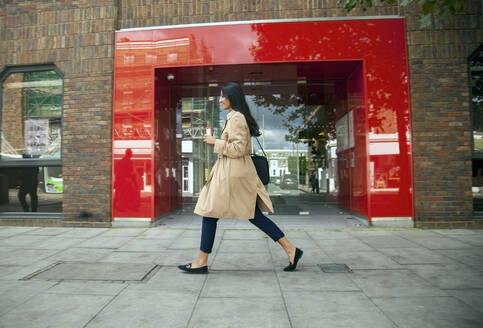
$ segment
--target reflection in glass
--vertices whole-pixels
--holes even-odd
[[[470,82],[471,80],[470,91],[472,116],[473,130],[473,160],[472,164],[473,168],[473,189],[473,207],[475,211],[483,211],[483,45],[481,45],[470,58],[469,64],[470,68]]]
[[[123,211],[131,211],[135,212],[140,207],[140,193],[143,188],[143,184],[142,177],[138,174],[133,161],[133,150],[130,148],[126,148],[123,158],[116,162],[116,175],[114,181],[114,188],[116,195],[114,200],[116,208]]]
[[[473,112],[473,127],[474,149],[477,152],[483,152],[483,45],[478,49],[476,54],[470,62],[471,82],[471,104]]]
[[[0,168],[0,212],[39,212],[58,213],[62,212],[62,194],[63,190],[62,177],[62,167],[43,167],[34,166],[30,167],[18,167]]]
[[[40,167],[34,164],[31,160],[61,160],[62,128],[62,94],[63,82],[61,77],[53,70],[28,72],[15,72],[8,75],[2,85],[0,159],[3,165],[0,169],[0,212],[61,212],[63,187],[62,167]]]
[[[221,138],[221,122],[226,116],[221,113],[218,101],[219,97],[189,97],[181,99],[182,125],[183,134],[182,147],[183,189],[183,196],[198,196],[208,177],[210,168],[214,165],[217,157],[212,148],[203,143],[203,137],[206,127],[211,127],[214,134],[217,138]]]
[[[2,85],[2,116],[1,159],[7,159],[12,158],[16,159],[27,158],[59,159],[61,151],[62,84],[62,80],[55,71],[41,71],[37,72],[14,73],[8,76]]]

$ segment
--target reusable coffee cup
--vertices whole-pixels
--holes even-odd
[[[213,134],[213,127],[209,126],[208,125],[205,129],[205,134],[208,135],[212,136]]]

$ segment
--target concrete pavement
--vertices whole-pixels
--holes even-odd
[[[307,225],[284,225],[284,232],[293,243],[305,251],[297,272],[283,272],[282,268],[288,263],[284,251],[259,231],[246,226],[233,225],[229,220],[219,226],[208,275],[191,275],[180,272],[175,266],[195,259],[200,239],[199,228],[164,226],[149,228],[70,228],[0,227],[0,327],[208,327],[372,327],[449,327],[456,328],[483,327],[483,230],[424,230],[404,228],[369,228],[362,226],[334,228],[319,228]],[[325,264],[347,264],[351,272],[327,273]]]

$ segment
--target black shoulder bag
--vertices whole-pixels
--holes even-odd
[[[253,154],[250,155],[254,164],[255,167],[258,175],[261,181],[264,185],[267,185],[270,181],[270,175],[268,161],[265,153],[263,149],[263,148],[258,140],[259,139],[255,137],[264,155],[264,156]]]

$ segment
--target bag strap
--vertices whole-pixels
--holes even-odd
[[[265,153],[263,148],[260,143],[257,137],[254,138],[258,141],[257,142],[259,145],[265,157],[267,157],[266,153]]]

